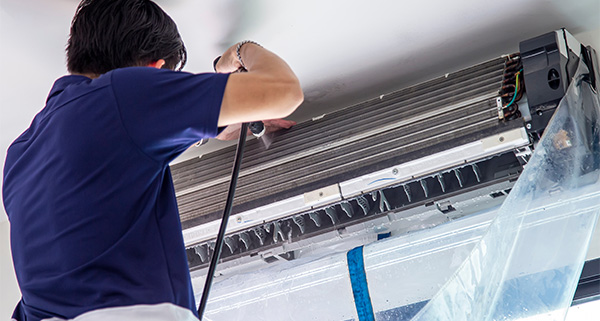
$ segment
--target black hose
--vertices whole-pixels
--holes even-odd
[[[229,217],[231,213],[234,196],[238,177],[241,165],[248,127],[248,123],[243,123],[241,127],[240,135],[237,147],[232,174],[225,207],[217,238],[215,242],[215,247],[213,252],[208,270],[204,287],[198,310],[199,319],[202,320],[203,314],[205,310],[213,279],[220,256],[226,230]]]

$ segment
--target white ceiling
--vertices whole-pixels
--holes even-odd
[[[252,39],[283,57],[292,67],[300,78],[305,94],[305,103],[291,118],[299,121],[412,84],[506,53],[517,51],[519,41],[565,26],[584,43],[593,45],[600,50],[600,0],[514,0],[492,1],[476,0],[390,1],[336,1],[314,0],[291,1],[263,0],[161,0],[157,1],[176,21],[188,49],[189,61],[185,69],[194,72],[211,71],[213,59],[227,47],[240,40]],[[71,20],[78,2],[74,0],[0,0],[0,60],[1,66],[0,93],[0,144],[2,167],[8,145],[26,128],[33,117],[43,106],[47,94],[54,80],[66,73],[64,51]],[[204,151],[193,151],[187,156],[197,154]],[[0,222],[6,218],[0,212]]]

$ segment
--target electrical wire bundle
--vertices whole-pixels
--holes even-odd
[[[520,54],[516,53],[506,57],[503,75],[502,86],[499,92],[502,100],[503,118],[505,120],[510,120],[520,118],[521,114],[518,108],[517,102],[521,99],[525,91],[522,73],[523,69]]]

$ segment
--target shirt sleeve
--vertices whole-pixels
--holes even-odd
[[[229,74],[211,73],[195,74],[145,67],[133,67],[129,68],[118,69],[112,72],[111,81],[113,90],[122,121],[126,131],[137,146],[150,157],[159,162],[169,162],[193,144],[203,138],[215,137],[219,131],[217,125],[222,99]]]

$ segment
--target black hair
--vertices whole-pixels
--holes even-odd
[[[89,73],[99,75],[114,69],[135,66],[144,66],[160,59],[165,59],[164,68],[181,70],[187,61],[187,53],[183,42],[174,21],[156,4],[149,0],[82,0],[79,5],[71,25],[70,34],[66,49],[67,55],[67,68],[69,72],[84,74]]]

